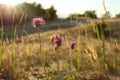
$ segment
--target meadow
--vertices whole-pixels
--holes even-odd
[[[22,24],[9,26],[1,25],[1,30],[0,51],[0,80],[120,80],[120,27],[120,19],[114,20],[105,20],[112,32],[110,36],[105,37],[105,35],[101,36],[98,32],[96,37],[91,34],[91,29],[94,31],[95,22],[100,22],[101,20],[82,21],[81,19],[80,21],[74,20],[75,21],[68,20],[52,21],[46,22],[46,24],[42,26],[40,30],[40,35],[38,30],[32,26],[31,22]],[[56,49],[54,49],[54,45],[51,40],[51,36],[55,35],[55,34],[59,35],[61,37],[62,41],[60,46]],[[75,41],[75,45],[74,48],[71,48],[70,41]]]

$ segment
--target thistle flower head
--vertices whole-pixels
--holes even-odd
[[[62,37],[61,39],[60,35],[56,34],[51,37],[51,41],[54,45],[55,50],[56,49],[60,46],[61,46],[62,41]]]
[[[74,49],[76,44],[76,42],[74,41],[70,41],[70,45],[71,49]]]
[[[44,22],[43,18],[34,18],[33,17],[32,22],[33,27],[37,27],[41,25],[44,25],[45,24],[45,20]]]

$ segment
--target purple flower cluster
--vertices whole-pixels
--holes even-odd
[[[62,42],[62,37],[61,39],[60,35],[56,34],[51,37],[51,41],[54,45],[54,48],[55,50],[60,47]],[[77,41],[70,41],[70,44],[69,44],[72,50],[73,49],[74,49],[77,43],[75,42]]]
[[[71,49],[74,49],[76,44],[76,42],[74,41],[70,41],[70,45]]]
[[[45,20],[44,22],[43,18],[34,18],[33,17],[32,22],[33,27],[39,27],[41,25],[45,24]]]
[[[56,34],[52,36],[51,39],[52,43],[54,44],[54,48],[55,50],[61,46],[62,40],[61,36],[57,34]],[[33,27],[40,27],[40,25],[44,25],[45,24],[45,20],[42,18],[34,18],[33,17],[32,22]],[[69,44],[72,50],[73,48],[74,50],[76,43],[75,41],[74,41],[70,41],[70,44]]]
[[[54,49],[56,50],[57,48],[61,46],[62,41],[62,37],[61,39],[60,35],[56,34],[51,37],[51,41],[54,45]]]

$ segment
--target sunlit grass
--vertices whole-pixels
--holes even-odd
[[[3,40],[4,30],[3,23],[2,16],[0,16],[1,23],[1,27],[0,31],[1,33],[0,46],[0,64],[1,66],[2,58],[2,52]]]
[[[93,78],[98,79],[102,77],[102,78],[106,79],[106,73],[104,73],[104,70],[107,70],[107,75],[109,78],[109,71],[119,72],[120,70],[119,66],[120,66],[119,60],[120,53],[120,49],[119,51],[120,45],[118,40],[111,42],[105,38],[100,39],[98,32],[97,34],[98,38],[93,38],[88,32],[87,39],[86,39],[85,35],[85,30],[88,30],[92,24],[87,24],[89,25],[82,25],[64,29],[59,29],[55,31],[56,30],[53,31],[41,32],[40,36],[41,42],[41,52],[39,48],[40,47],[39,42],[38,33],[20,37],[18,38],[19,42],[18,44],[16,41],[16,37],[17,33],[15,29],[14,36],[14,40],[11,40],[10,44],[9,41],[4,42],[4,46],[0,45],[0,57],[1,63],[2,65],[1,70],[3,69],[4,70],[0,72],[0,78],[4,78],[1,75],[7,76],[9,75],[11,76],[9,72],[9,74],[5,74],[5,73],[10,71],[10,69],[12,69],[16,72],[12,76],[17,79],[19,78],[22,79],[37,80],[35,79],[42,80],[47,80],[45,79],[52,80],[72,80],[95,79]],[[56,50],[53,50],[53,46],[51,42],[50,36],[51,36],[57,33],[61,35],[62,39],[62,43],[60,47]],[[70,49],[70,47],[67,43],[71,40],[73,40],[73,39],[77,41],[76,43],[77,43],[76,47],[74,49]],[[7,65],[9,67],[4,67]],[[100,66],[103,65],[104,67]],[[41,54],[38,53],[42,52],[41,53]],[[8,62],[10,61],[11,63]],[[107,63],[107,68],[106,66]]]

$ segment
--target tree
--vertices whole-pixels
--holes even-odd
[[[116,14],[116,18],[120,18],[120,13],[118,14]]]
[[[85,11],[85,13],[83,14],[85,17],[96,18],[97,18],[96,11]]]
[[[41,4],[33,3],[29,3],[25,2],[23,3],[22,3],[16,6],[18,12],[23,12],[21,13],[27,14],[27,15],[29,18],[37,16],[44,16],[45,15],[45,11],[42,7]]]
[[[51,8],[46,9],[46,17],[45,15],[46,19],[51,20],[56,19],[57,18],[56,11],[54,8],[54,6],[49,7]]]
[[[72,18],[71,17],[75,19],[75,18],[80,17],[84,17],[84,15],[75,13],[74,14],[70,14],[68,17],[68,18]]]
[[[55,8],[52,6],[50,8],[46,9],[42,8],[41,4],[37,3],[30,3],[24,2],[19,4],[14,7],[2,4],[0,4],[0,25],[1,23],[1,17],[4,24],[16,24],[20,22],[29,21],[34,17],[44,17],[42,18],[52,20],[57,18],[57,16]]]

